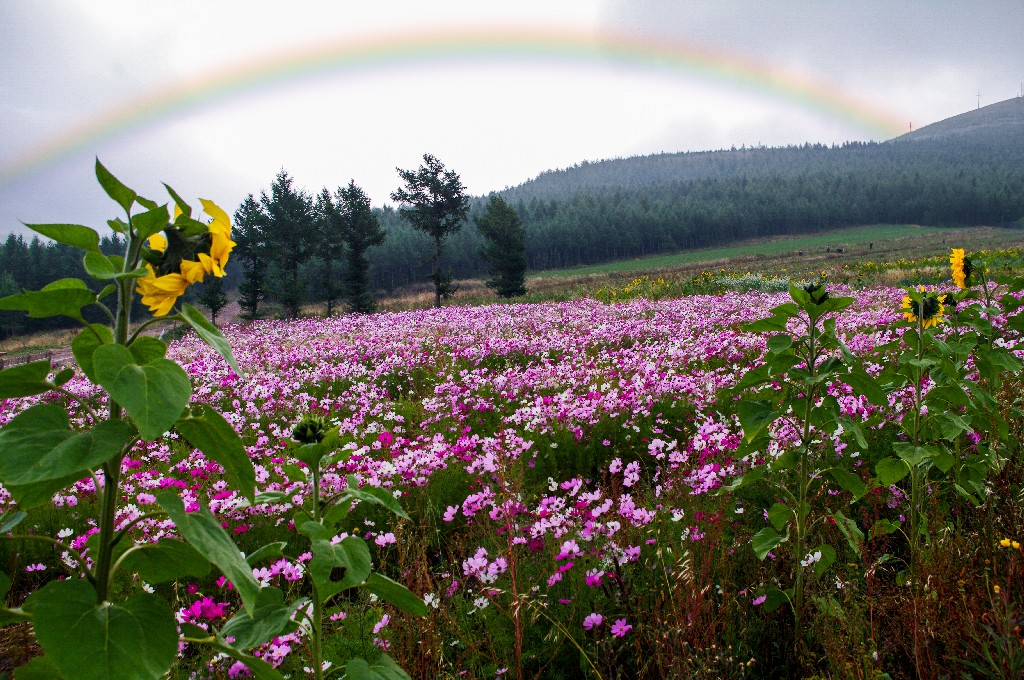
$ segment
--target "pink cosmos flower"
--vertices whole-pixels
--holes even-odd
[[[603,616],[598,613],[591,613],[584,619],[583,624],[584,629],[590,631],[602,625],[603,621]]]
[[[611,628],[611,633],[617,637],[623,637],[627,632],[633,628],[631,624],[627,624],[626,619],[617,619]]]

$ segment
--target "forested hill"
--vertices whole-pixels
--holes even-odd
[[[582,191],[611,188],[633,188],[692,181],[739,177],[790,176],[821,171],[823,165],[857,163],[872,159],[850,149],[868,150],[871,154],[879,144],[848,144],[838,148],[818,144],[780,148],[756,147],[714,151],[671,153],[596,161],[585,161],[570,168],[544,171],[535,178],[501,193],[507,199],[555,198]],[[977,152],[984,153],[988,146],[1024,142],[1024,98],[1017,97],[943,120],[890,140],[886,145],[909,141],[931,141],[950,142],[952,147],[977,146]],[[912,163],[920,159],[919,153],[902,159]]]
[[[986,139],[998,144],[1010,138],[1024,138],[1024,97],[1016,97],[955,116],[907,133],[893,141],[949,140],[958,138],[978,141]]]
[[[710,246],[742,239],[837,229],[865,224],[896,223],[949,226],[1020,224],[1024,216],[1024,99],[1013,99],[952,118],[886,142],[737,149],[707,152],[665,154],[583,163],[571,168],[544,172],[530,182],[499,192],[520,212],[527,230],[527,258],[532,269],[572,266]],[[426,238],[403,225],[393,211],[379,212],[389,231],[388,242],[373,253],[376,285],[387,287],[419,279],[428,271],[419,254],[429,252]],[[470,227],[449,238],[446,257],[457,276],[478,276],[482,271],[477,234]]]

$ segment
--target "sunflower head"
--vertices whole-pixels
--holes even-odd
[[[960,288],[968,288],[970,277],[974,270],[972,263],[970,258],[966,257],[964,249],[951,249],[950,260],[953,282]]]
[[[902,302],[903,316],[907,322],[915,322],[921,319],[923,329],[934,327],[943,321],[946,308],[947,295],[942,293],[928,292],[922,285],[918,291],[908,291],[908,295],[904,296]]]

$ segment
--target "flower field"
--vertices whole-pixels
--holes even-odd
[[[167,356],[182,365],[193,384],[192,401],[215,407],[238,432],[255,467],[257,502],[247,502],[229,471],[177,436],[136,444],[122,464],[122,502],[115,523],[139,543],[176,535],[175,523],[157,510],[156,493],[178,492],[188,512],[207,506],[246,554],[285,541],[252,569],[258,583],[300,593],[312,558],[297,534],[295,516],[314,492],[294,453],[293,429],[302,416],[317,415],[339,430],[338,456],[323,469],[319,497],[340,493],[350,483],[388,490],[410,516],[403,520],[368,502],[353,506],[333,544],[357,534],[370,542],[374,568],[405,585],[428,604],[426,618],[411,617],[367,593],[334,598],[328,609],[323,658],[337,670],[354,655],[372,658],[383,650],[414,677],[784,677],[814,668],[833,677],[924,677],[957,668],[951,658],[982,659],[984,629],[951,627],[1005,609],[1020,618],[1023,597],[1007,581],[1021,566],[1020,551],[998,540],[1021,537],[1019,449],[980,476],[928,475],[916,508],[928,521],[927,539],[909,539],[913,477],[890,480],[877,467],[905,437],[899,426],[924,398],[914,384],[888,386],[883,404],[840,374],[826,381],[816,405],[833,404],[838,427],[811,419],[805,440],[798,421],[778,412],[760,424],[768,438],[754,439],[743,403],[785,390],[778,381],[750,387],[739,382],[774,356],[771,334],[746,328],[789,300],[787,293],[734,293],[673,299],[509,305],[255,323],[223,329],[243,375],[194,335],[172,344]],[[98,479],[88,476],[54,495],[52,504],[32,510],[21,527],[56,540],[1,548],[13,585],[8,606],[91,555]],[[834,335],[871,377],[895,360],[908,327],[903,290],[832,288],[854,301],[834,316]],[[805,500],[822,544],[788,548],[776,506],[794,506],[750,474],[799,449],[839,473],[812,475],[820,483]],[[123,588],[156,589],[175,605],[178,624],[219,626],[242,606],[229,580],[217,573],[150,586],[122,570]],[[254,654],[282,672],[302,678],[308,643],[300,629],[255,646]],[[251,673],[241,661],[204,656],[182,642],[174,677],[238,677]],[[991,433],[970,425],[947,439],[963,462],[980,455]],[[34,404],[60,398],[52,393],[0,402],[0,428]],[[1008,355],[1024,356],[1002,313],[988,317]],[[993,393],[1004,411],[1020,400],[1020,378],[1011,376]],[[94,395],[94,384],[76,375],[63,388],[84,398]],[[73,425],[90,422],[90,415],[70,402]],[[1012,416],[1004,430],[1008,442],[1021,434]],[[925,393],[937,383],[924,376],[916,383]],[[802,600],[787,589],[797,574]],[[765,551],[765,528],[777,531]]]

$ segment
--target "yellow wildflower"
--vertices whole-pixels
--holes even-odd
[[[1000,540],[1000,546],[1005,548],[1009,548],[1011,545],[1011,541],[1009,538],[1005,538]]]
[[[201,283],[209,270],[200,262],[189,260],[182,260],[180,264],[180,272],[188,284]],[[205,257],[209,261],[209,257],[201,253],[198,255],[201,259]]]
[[[148,245],[151,250],[161,252],[165,252],[168,244],[166,237],[160,232],[148,236]]]
[[[951,249],[950,260],[953,282],[960,288],[966,288],[968,279],[971,273],[971,264],[969,259],[965,257],[965,253],[964,249]]]
[[[993,586],[993,589],[996,594],[999,594],[1001,591],[1000,586],[997,584]]]
[[[204,199],[200,199],[205,212],[214,218],[209,226],[209,230],[212,240],[208,259],[200,254],[200,262],[207,273],[211,273],[218,277],[224,277],[224,268],[227,263],[231,251],[236,244],[230,237],[231,225],[228,215],[219,207],[211,201]]]
[[[147,264],[148,276],[138,279],[136,290],[142,297],[142,303],[148,306],[149,310],[156,316],[164,316],[171,310],[178,297],[182,296],[190,283],[180,274],[172,273],[157,277],[151,265]]]
[[[944,303],[946,299],[946,294],[939,295],[926,293],[924,286],[920,286],[919,291],[925,293],[922,297],[920,303],[909,296],[904,296],[902,302],[903,316],[909,322],[916,322],[920,316],[922,320],[922,328],[926,329],[937,326],[942,321],[945,310]]]

